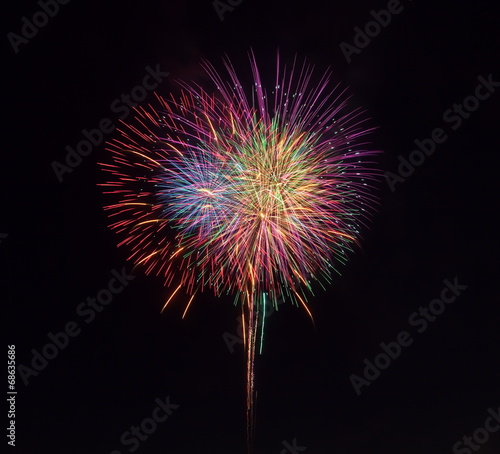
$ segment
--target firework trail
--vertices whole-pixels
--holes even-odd
[[[208,62],[202,65],[215,86],[211,92],[198,85],[181,82],[180,95],[164,98],[157,95],[154,104],[136,108],[134,120],[118,128],[118,135],[107,144],[111,160],[100,164],[108,176],[105,191],[114,201],[106,206],[113,229],[124,239],[118,244],[128,247],[131,261],[143,267],[146,273],[162,276],[165,285],[174,288],[161,311],[182,291],[187,301],[184,317],[196,294],[208,289],[217,296],[229,293],[242,310],[246,353],[248,441],[253,438],[255,385],[254,369],[257,346],[262,349],[266,305],[277,307],[278,300],[283,299],[304,308],[312,318],[307,297],[313,294],[313,286],[327,284],[359,239],[360,230],[375,203],[372,184],[380,178],[371,161],[378,152],[371,150],[363,137],[372,130],[366,128],[364,113],[359,109],[349,109],[346,91],[330,85],[329,72],[315,80],[312,67],[294,62],[289,71],[281,67],[278,55],[275,82],[266,90],[262,83],[255,59],[252,53],[250,59],[254,85],[249,91],[242,86],[230,61],[225,61],[227,81]]]

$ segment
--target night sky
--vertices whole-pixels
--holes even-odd
[[[500,415],[500,328],[497,227],[500,75],[500,18],[496,1],[356,1],[350,2],[233,0],[220,18],[212,1],[127,0],[62,2],[47,20],[35,0],[4,4],[3,125],[0,257],[7,345],[16,345],[16,436],[14,453],[116,454],[120,453],[245,454],[245,360],[241,343],[227,344],[237,336],[239,311],[228,297],[198,296],[182,321],[186,298],[179,298],[159,313],[169,293],[161,280],[135,269],[108,305],[92,309],[85,301],[107,287],[114,275],[129,275],[132,267],[103,210],[102,175],[97,164],[106,156],[104,141],[114,136],[109,132],[72,170],[58,178],[52,165],[65,162],[68,146],[74,148],[85,138],[82,131],[117,124],[126,104],[113,102],[142,83],[149,67],[168,74],[155,90],[164,96],[178,89],[177,81],[207,83],[199,63],[205,58],[222,70],[221,59],[226,53],[243,79],[249,76],[248,51],[253,48],[264,77],[272,82],[277,48],[284,63],[303,56],[321,72],[331,68],[334,80],[350,88],[353,104],[365,107],[376,132],[370,137],[374,148],[384,151],[378,166],[390,179],[382,178],[377,193],[381,201],[361,244],[326,291],[318,289],[311,303],[315,327],[303,309],[284,304],[267,319],[264,352],[257,360],[257,417],[255,454],[438,454],[500,453]],[[397,173],[419,143],[435,150],[405,178]],[[147,435],[124,434],[134,426],[150,428],[152,415],[165,415],[158,402],[166,403],[169,416]],[[386,27],[369,26],[370,38],[356,38],[380,10],[394,10]],[[44,350],[53,358],[33,366],[34,351]],[[382,343],[397,351],[386,365]],[[57,337],[65,348],[50,350],[50,336]],[[385,370],[375,371],[363,371],[377,359]],[[36,14],[41,27],[25,26]],[[398,337],[405,345],[395,348]]]

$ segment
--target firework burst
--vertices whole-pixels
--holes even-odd
[[[209,289],[217,296],[230,293],[243,314],[247,369],[247,417],[250,441],[254,418],[254,365],[257,346],[262,349],[265,306],[283,299],[303,308],[312,316],[307,305],[315,285],[329,283],[359,238],[361,227],[375,203],[371,182],[380,178],[371,161],[375,153],[363,140],[370,130],[365,127],[366,118],[360,109],[349,109],[346,91],[330,85],[329,72],[313,83],[314,70],[305,63],[298,65],[295,61],[289,72],[282,68],[278,57],[275,81],[267,90],[263,86],[255,59],[251,54],[250,59],[254,85],[248,89],[243,87],[229,61],[225,62],[227,81],[208,62],[202,65],[215,87],[211,92],[196,84],[181,83],[180,95],[164,98],[157,95],[155,103],[135,109],[135,118],[118,129],[118,135],[106,145],[112,159],[100,164],[110,178],[103,186],[114,202],[105,207],[111,219],[111,228],[122,236],[121,244],[129,248],[131,261],[143,267],[146,273],[161,276],[172,290],[162,311],[178,293],[186,295],[185,315],[196,294]]]

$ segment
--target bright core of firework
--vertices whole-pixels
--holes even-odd
[[[275,79],[269,90],[264,89],[255,59],[251,54],[250,61],[254,84],[249,91],[243,87],[229,61],[224,62],[228,77],[225,81],[212,65],[205,63],[204,69],[215,86],[211,92],[198,85],[181,82],[180,94],[166,98],[157,95],[155,103],[135,109],[135,119],[119,128],[119,135],[108,143],[111,160],[101,164],[110,177],[105,185],[114,202],[105,207],[112,221],[111,228],[124,237],[121,243],[129,247],[131,260],[146,271],[164,277],[166,285],[175,287],[165,305],[182,289],[188,295],[187,310],[197,292],[208,289],[216,295],[232,294],[243,311],[247,351],[248,411],[252,412],[253,392],[253,369],[256,340],[263,337],[263,312],[268,301],[276,307],[280,298],[306,308],[315,283],[329,283],[338,264],[346,261],[346,254],[359,239],[360,229],[375,202],[371,182],[379,177],[370,160],[376,153],[364,141],[364,136],[371,131],[364,126],[366,119],[360,109],[349,109],[345,90],[330,86],[328,73],[315,80],[311,66],[294,63],[289,72],[282,68],[278,57]]]

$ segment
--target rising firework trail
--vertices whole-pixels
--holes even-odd
[[[197,84],[181,82],[179,94],[163,97],[157,94],[153,103],[135,109],[134,119],[118,128],[116,137],[107,143],[109,158],[100,164],[109,177],[103,187],[113,202],[105,207],[111,220],[111,228],[121,236],[121,243],[130,250],[129,259],[147,273],[161,276],[171,291],[161,311],[177,296],[186,300],[184,316],[198,293],[207,289],[217,296],[231,294],[242,312],[246,362],[248,443],[250,451],[254,428],[255,360],[257,350],[262,351],[266,305],[276,307],[280,299],[301,307],[313,318],[308,306],[314,287],[328,285],[360,237],[360,232],[376,202],[372,184],[381,177],[373,162],[378,152],[371,149],[364,137],[372,131],[365,126],[367,120],[362,109],[349,107],[346,90],[330,84],[330,72],[317,78],[311,66],[295,61],[289,70],[281,66],[278,55],[274,81],[266,88],[262,82],[255,58],[250,54],[253,86],[244,88],[229,60],[225,61],[225,77],[207,62],[202,65],[214,87],[209,90]]]

